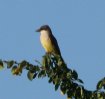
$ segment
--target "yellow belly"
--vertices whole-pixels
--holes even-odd
[[[53,52],[54,48],[53,50],[53,46],[50,40],[51,39],[48,39],[42,38],[41,41],[42,46],[44,47],[45,51],[50,53]]]
[[[52,39],[52,35],[49,35],[51,34],[47,31],[43,30],[41,31],[40,40],[43,47],[47,53],[53,53],[51,52],[58,54],[60,54],[59,49],[57,49],[58,47],[57,48],[53,40]]]

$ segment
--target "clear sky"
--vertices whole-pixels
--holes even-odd
[[[52,28],[53,33],[57,39],[63,56],[69,68],[74,69],[78,72],[80,78],[84,81],[84,87],[90,90],[95,90],[96,85],[99,80],[105,76],[105,0],[0,0],[0,58],[2,59],[9,60],[13,59],[19,61],[24,59],[32,63],[36,63],[33,61],[36,59],[41,61],[42,57],[45,53],[45,52],[40,43],[39,38],[39,33],[36,33],[35,30],[42,25],[47,24]],[[48,84],[47,79],[36,79],[31,82],[27,78],[25,70],[21,77],[12,76],[11,72],[5,68],[4,70],[0,71],[0,99],[65,99],[65,96],[62,96],[59,91],[55,92],[53,84]]]

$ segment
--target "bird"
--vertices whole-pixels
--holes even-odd
[[[40,32],[40,41],[42,45],[46,52],[46,53],[50,53],[51,54],[60,56],[60,57],[63,61],[63,59],[61,55],[60,49],[58,45],[58,43],[52,32],[52,31],[49,25],[42,25],[41,27],[36,30],[36,32]]]

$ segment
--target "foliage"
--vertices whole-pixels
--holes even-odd
[[[11,69],[12,74],[15,75],[21,75],[23,71],[23,69],[26,69],[28,71],[27,76],[29,80],[34,80],[32,79],[39,78],[48,77],[48,82],[53,84],[55,88],[55,91],[59,89],[58,88],[61,90],[61,94],[65,95],[65,94],[67,95],[67,99],[105,99],[105,78],[104,78],[98,82],[97,87],[98,88],[94,91],[90,91],[84,88],[83,83],[83,82],[78,76],[77,72],[68,68],[64,61],[63,62],[59,56],[55,56],[50,54],[45,54],[47,55],[44,55],[41,63],[37,62],[38,64],[39,65],[34,65],[24,60],[19,63],[13,60],[9,61],[4,61],[0,60],[0,69],[3,69],[5,65],[9,69]]]

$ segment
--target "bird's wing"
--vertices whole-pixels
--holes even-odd
[[[52,35],[51,41],[53,45],[55,54],[57,54],[61,56],[61,53],[57,42],[56,38]]]

